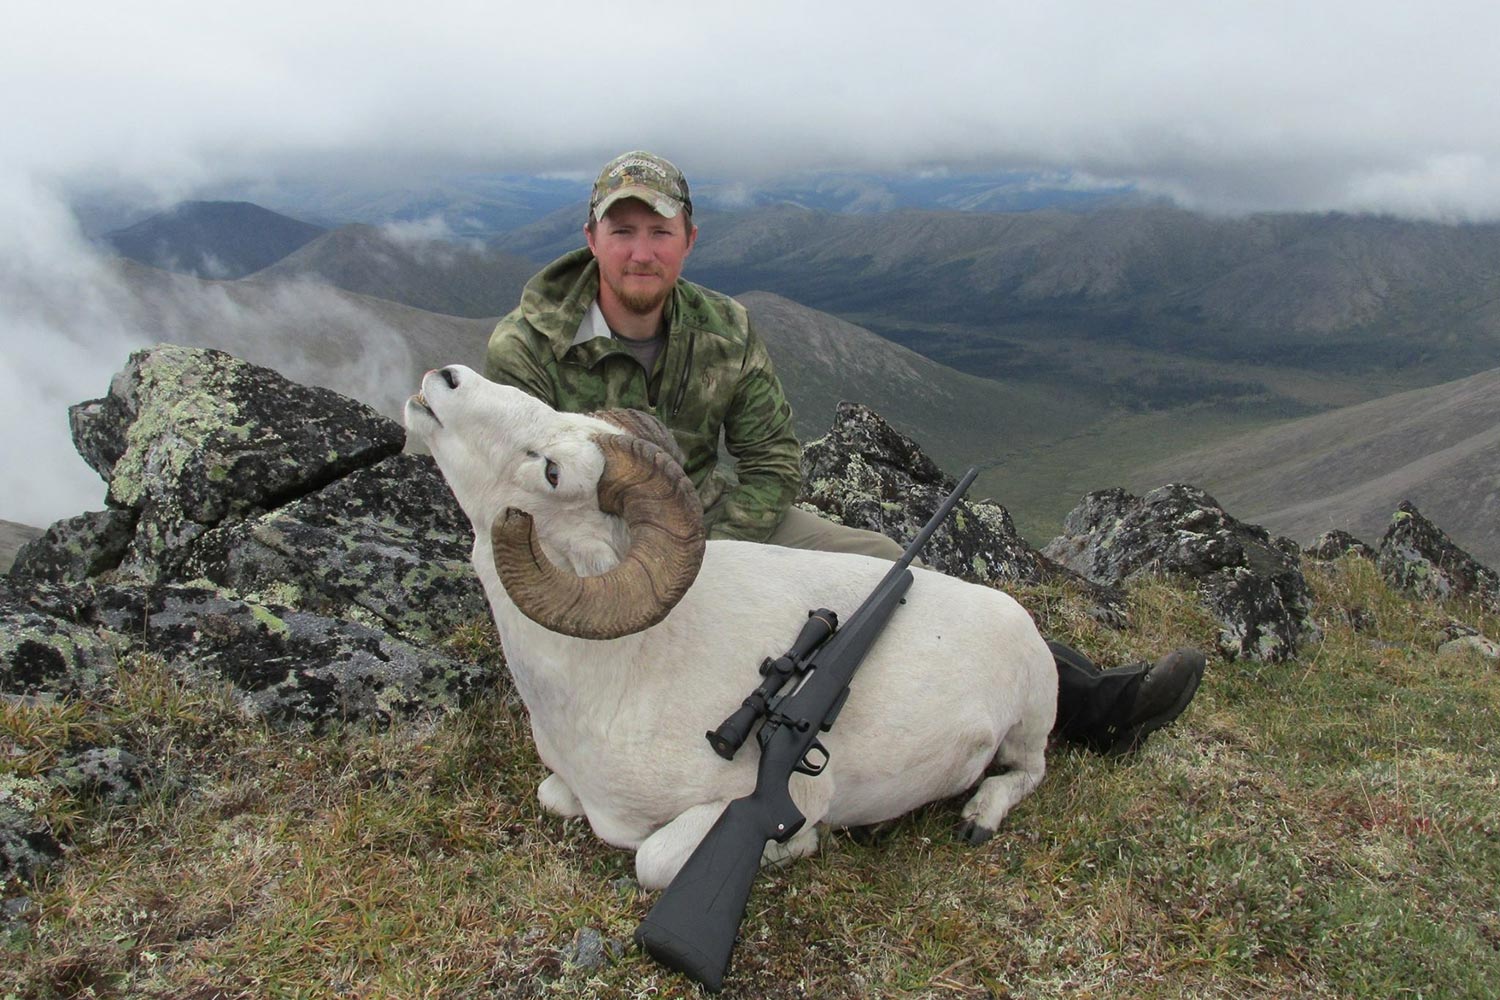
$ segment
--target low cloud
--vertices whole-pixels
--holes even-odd
[[[0,437],[0,518],[38,526],[104,505],[105,485],[76,453],[67,421],[69,405],[106,394],[112,378],[133,351],[161,342],[222,349],[306,384],[324,386],[359,399],[395,418],[424,367],[478,355],[480,343],[468,344],[464,323],[354,296],[316,284],[207,281],[106,257],[84,239],[57,195],[20,182],[0,187],[0,300],[6,303],[0,335],[0,413],[5,431]],[[418,359],[410,344],[431,344],[432,355]]]
[[[1042,5],[955,2],[921,12],[881,0],[813,5],[767,0],[754,13],[665,0],[644,35],[635,10],[605,3],[482,8],[456,0],[434,0],[418,21],[399,9],[268,0],[252,16],[160,1],[92,10],[86,31],[64,4],[14,11],[0,57],[0,87],[29,97],[7,109],[7,152],[44,175],[151,186],[179,197],[219,182],[320,175],[372,184],[431,169],[588,176],[623,148],[653,147],[696,176],[748,182],[810,170],[1074,171],[1218,210],[1393,210],[1428,216],[1497,217],[1500,123],[1489,107],[1499,87],[1500,6],[1455,0],[1424,5],[1372,2],[1217,4],[1070,2]],[[606,50],[635,44],[628,67]]]

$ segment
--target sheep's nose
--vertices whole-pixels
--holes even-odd
[[[447,367],[440,370],[438,373],[445,383],[451,389],[457,389],[459,381],[457,372],[452,367]]]

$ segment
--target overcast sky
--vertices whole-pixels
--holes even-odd
[[[87,174],[186,190],[213,178],[334,165],[362,169],[420,159],[510,170],[592,169],[622,147],[657,147],[690,173],[720,175],[828,167],[917,168],[944,165],[1075,169],[1170,192],[1191,204],[1220,208],[1369,209],[1488,218],[1500,213],[1500,118],[1492,110],[1500,85],[1500,3],[1208,2],[759,3],[429,2],[398,4],[263,0],[248,5],[147,2],[11,4],[0,46],[7,156],[50,177]]]
[[[166,202],[224,183],[292,179],[304,172],[350,177],[439,168],[592,173],[610,155],[633,146],[659,150],[692,176],[733,180],[819,169],[1055,169],[1169,195],[1188,207],[1233,212],[1262,209],[1376,211],[1453,221],[1500,219],[1499,4],[1378,2],[983,3],[761,2],[755,4],[528,2],[329,3],[308,1],[145,3],[7,3],[0,46],[0,337],[6,471],[0,518],[33,521],[102,488],[86,469],[55,500],[28,502],[36,490],[15,480],[14,419],[42,423],[32,408],[102,394],[126,344],[151,340],[150,331],[112,328],[95,313],[69,314],[79,295],[56,291],[58,301],[17,305],[17,295],[88,285],[96,274],[56,197],[65,187],[118,185]],[[64,428],[44,446],[69,449]]]

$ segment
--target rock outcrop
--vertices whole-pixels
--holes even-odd
[[[956,485],[956,480],[939,469],[916,445],[868,407],[844,401],[838,405],[830,434],[805,445],[802,458],[804,489],[797,500],[806,507],[836,522],[879,532],[904,543],[914,537]],[[922,560],[942,572],[983,583],[1041,582],[1056,570],[1016,533],[1010,514],[999,504],[967,497],[959,502],[950,521],[937,530],[924,549]]]
[[[364,405],[326,389],[299,386],[267,368],[250,365],[221,352],[166,346],[136,353],[112,381],[108,396],[71,407],[69,416],[79,455],[108,482],[108,506],[135,512],[133,536],[122,560],[131,574],[147,579],[170,575],[184,549],[207,530],[227,520],[238,519],[313,492],[356,469],[398,452],[404,443],[403,429]]]
[[[1235,520],[1206,492],[1191,486],[1172,484],[1138,497],[1118,488],[1089,493],[1064,521],[1064,534],[1046,545],[1044,554],[1099,584],[1118,586],[1142,577],[1181,577],[1194,581],[1205,605],[1220,623],[1220,651],[1229,657],[1281,661],[1294,656],[1300,645],[1319,634],[1311,617],[1312,595],[1300,569],[1297,546],[1287,539],[1273,539],[1265,529]]]
[[[1493,611],[1500,612],[1500,574],[1476,561],[1409,502],[1403,501],[1394,514],[1380,544],[1377,564],[1388,582],[1414,596],[1427,599],[1465,598],[1474,600]]]
[[[1351,554],[1374,561],[1377,555],[1377,551],[1348,532],[1338,529],[1322,533],[1309,548],[1303,549],[1303,555],[1323,561],[1332,561]]]
[[[0,583],[0,698],[109,700],[117,673],[139,653],[155,654],[188,683],[229,684],[244,711],[291,731],[316,730],[334,722],[375,723],[458,707],[502,676],[499,662],[475,663],[447,656],[440,643],[456,628],[488,617],[488,606],[468,564],[471,529],[430,458],[400,454],[404,429],[361,404],[323,389],[302,386],[220,352],[162,346],[133,355],[105,396],[71,409],[75,446],[107,482],[107,509],[61,521],[18,551],[9,579]],[[57,786],[76,794],[127,795],[154,767],[119,746],[79,746],[53,771],[0,786],[0,878],[29,875],[56,853],[59,845],[34,808]]]
[[[0,700],[13,704],[110,701],[122,675],[150,655],[188,685],[204,682],[228,689],[243,711],[296,733],[337,723],[383,724],[411,714],[450,711],[499,682],[504,670],[497,656],[479,663],[445,652],[446,637],[490,615],[469,563],[473,532],[430,458],[399,453],[404,431],[365,406],[323,389],[309,388],[219,352],[161,346],[133,355],[106,395],[71,410],[75,446],[107,483],[107,509],[60,521],[19,550],[10,576],[0,579]],[[1222,624],[1221,646],[1228,655],[1280,661],[1314,633],[1295,546],[1232,518],[1199,489],[1170,485],[1139,499],[1116,489],[1089,495],[1067,520],[1064,535],[1039,553],[1020,538],[1003,506],[967,498],[923,553],[929,566],[986,584],[1068,582],[1092,600],[1097,618],[1123,618],[1122,584],[1147,575],[1189,578]],[[925,523],[955,481],[870,409],[841,403],[832,432],[805,448],[803,504],[844,523],[883,532],[905,544]],[[79,740],[38,774],[0,774],[0,881],[28,877],[62,849],[57,836],[38,817],[55,794],[118,804],[131,802],[159,768],[132,748]],[[1397,584],[1424,595],[1500,601],[1495,575],[1460,552],[1414,510],[1403,506],[1380,548],[1380,564]],[[1358,549],[1353,539],[1330,539],[1323,558]]]
[[[803,488],[797,503],[835,522],[884,534],[905,545],[920,531],[958,482],[943,471],[910,439],[900,433],[870,408],[857,403],[840,402],[829,434],[805,445],[802,458]],[[1124,622],[1124,595],[1117,589],[1090,581],[1044,556],[1020,537],[1006,508],[992,501],[963,498],[925,546],[921,558],[930,567],[957,577],[992,586],[1068,581],[1092,600],[1094,616],[1112,625]]]

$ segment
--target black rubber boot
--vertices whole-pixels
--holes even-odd
[[[1058,671],[1059,687],[1057,720],[1054,731],[1072,741],[1079,742],[1104,755],[1118,755],[1136,751],[1148,735],[1176,719],[1193,699],[1205,668],[1204,655],[1188,648],[1173,651],[1152,664],[1139,664],[1102,670],[1080,653],[1060,643],[1049,642]]]

